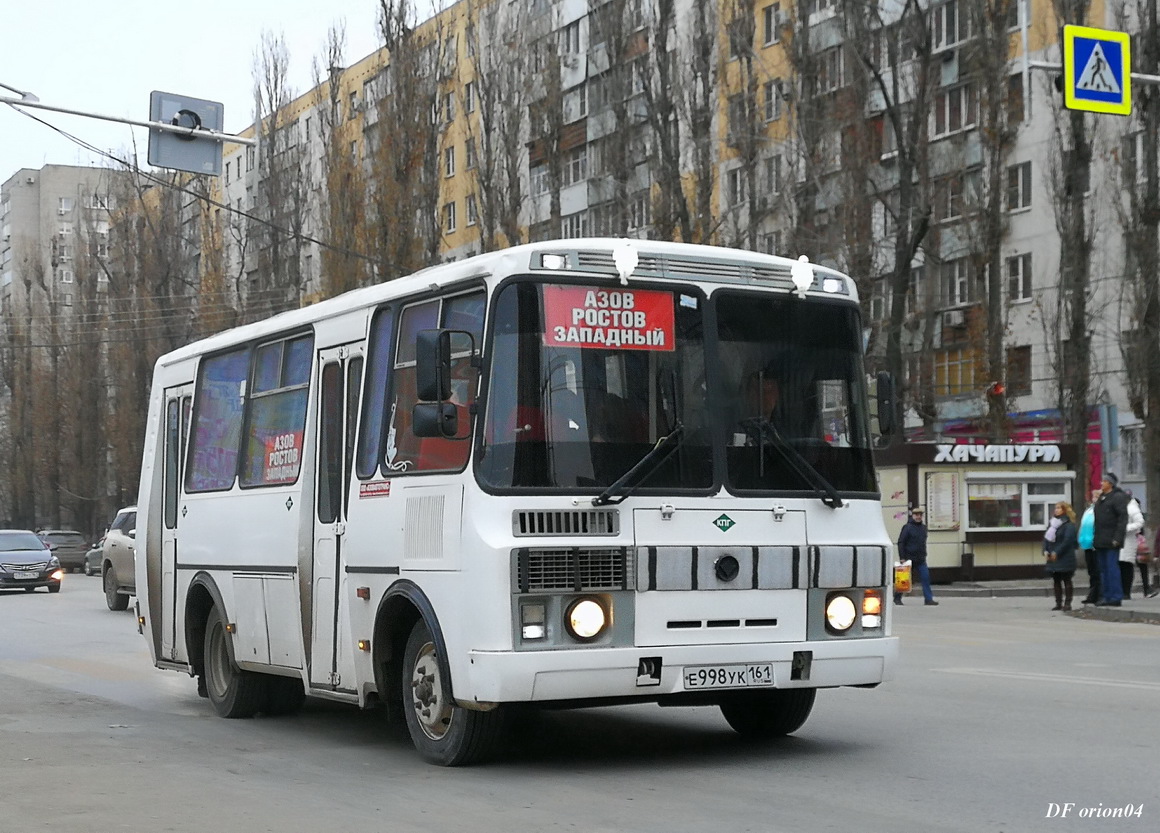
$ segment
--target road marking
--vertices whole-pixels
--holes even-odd
[[[1019,672],[1009,672],[990,669],[970,668],[942,668],[933,670],[946,673],[998,677],[1056,683],[1073,683],[1083,685],[1104,686],[1120,688],[1139,689],[1153,691],[1160,691],[1160,683],[1087,678],[1053,674],[1043,674]]]

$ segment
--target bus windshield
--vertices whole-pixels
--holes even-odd
[[[496,298],[486,407],[476,467],[481,483],[495,490],[551,489],[601,492],[619,479],[680,426],[680,442],[642,471],[632,490],[708,493],[723,485],[736,492],[818,493],[829,490],[865,492],[875,491],[867,430],[856,308],[757,292],[721,291],[709,300],[694,286],[568,286],[521,280],[505,286]]]

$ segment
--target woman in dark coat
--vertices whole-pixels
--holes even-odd
[[[1055,532],[1054,540],[1046,543],[1045,548],[1047,561],[1046,568],[1053,580],[1055,600],[1055,605],[1052,610],[1070,610],[1073,596],[1073,577],[1077,567],[1076,552],[1078,543],[1075,512],[1068,502],[1060,502],[1055,505],[1054,514],[1061,522]]]

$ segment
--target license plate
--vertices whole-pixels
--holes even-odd
[[[773,685],[772,664],[733,664],[687,667],[683,670],[684,688],[690,690],[729,688],[763,687]]]
[[[15,571],[13,574],[14,578],[19,580],[30,579],[35,579],[39,577],[39,573],[36,571]]]

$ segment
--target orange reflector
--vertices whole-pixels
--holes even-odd
[[[138,624],[141,628],[145,625],[145,617],[139,615],[138,620]]]
[[[228,623],[224,625],[224,630],[228,633],[234,633],[236,630],[236,625],[233,623]]]
[[[863,615],[880,615],[882,610],[882,596],[876,591],[866,591],[863,599],[862,608]]]
[[[368,600],[370,599],[370,588],[366,586],[361,586],[356,588],[356,596],[361,599]]]
[[[360,651],[369,652],[371,648],[371,644],[370,640],[360,639],[357,643],[358,648]]]

